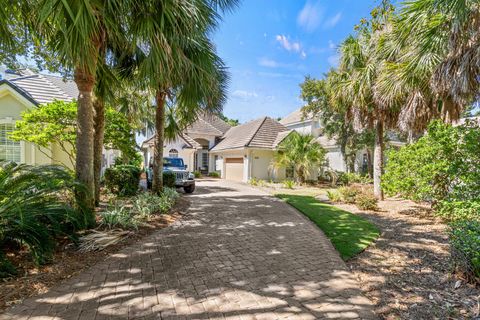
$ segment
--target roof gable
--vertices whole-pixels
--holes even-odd
[[[33,97],[19,87],[7,80],[0,80],[0,88],[4,87],[8,91],[12,93],[16,96],[22,100],[24,100],[23,103],[28,105],[29,104],[33,104],[31,105],[36,106],[38,105],[37,101],[34,100]]]

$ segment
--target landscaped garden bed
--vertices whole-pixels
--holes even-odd
[[[455,270],[451,255],[448,232],[450,227],[439,217],[434,215],[429,204],[396,198],[391,198],[377,202],[377,210],[361,210],[353,203],[331,203],[326,193],[338,190],[327,185],[296,185],[291,189],[280,183],[257,182],[261,188],[285,200],[307,216],[322,229],[345,260],[348,266],[355,275],[364,293],[375,305],[375,312],[384,319],[472,319],[480,316],[480,288]],[[380,230],[380,236],[372,241],[362,226],[364,222],[357,226],[360,230],[349,229],[350,222],[356,221],[362,219]],[[362,247],[356,246],[365,235],[370,244]],[[349,242],[350,248],[345,248],[345,242],[338,241],[338,237]],[[344,252],[351,252],[350,257]],[[350,214],[357,218],[352,219]]]
[[[103,260],[108,259],[110,255],[119,251],[123,248],[132,245],[152,233],[168,226],[180,218],[182,214],[188,209],[190,202],[185,197],[179,197],[172,209],[171,208],[168,213],[151,215],[146,223],[139,224],[137,228],[126,233],[122,240],[101,250],[96,250],[84,252],[80,251],[71,242],[66,240],[58,246],[52,258],[53,263],[37,266],[32,260],[29,254],[28,250],[8,253],[10,259],[14,262],[17,267],[18,276],[2,279],[0,283],[0,311],[20,302],[25,298],[43,293],[47,291],[53,286],[64,280],[76,275],[93,265]],[[87,231],[79,235],[88,233],[92,231]]]

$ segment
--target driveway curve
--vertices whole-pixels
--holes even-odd
[[[188,196],[193,204],[186,215],[170,227],[152,234],[139,243],[124,249],[79,275],[53,288],[46,294],[31,298],[5,312],[1,319],[254,319],[374,319],[371,303],[363,297],[355,280],[326,237],[319,229],[294,209],[281,201],[247,185],[221,180],[200,180],[194,194]]]

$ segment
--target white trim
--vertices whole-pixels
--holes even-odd
[[[18,100],[29,109],[35,107],[36,107],[34,103],[26,98],[20,94],[14,89],[9,85],[6,83],[2,84],[4,85],[0,85],[0,99],[8,94],[10,94],[11,95]]]

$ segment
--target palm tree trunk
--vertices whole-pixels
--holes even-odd
[[[384,197],[383,192],[381,185],[381,179],[383,168],[383,163],[384,143],[383,139],[384,131],[384,124],[382,120],[377,120],[376,126],[374,154],[374,171],[373,175],[374,181],[374,194],[379,200],[383,200]]]
[[[156,94],[156,115],[155,119],[156,133],[154,148],[153,176],[152,192],[159,194],[163,191],[163,152],[164,138],[165,116],[165,106],[166,94],[165,90],[159,89]]]
[[[94,151],[93,144],[94,146],[93,108],[93,90],[95,83],[95,74],[84,68],[76,68],[74,74],[74,79],[79,91],[77,106],[77,114],[76,161],[75,170],[76,168],[76,176],[79,181],[84,184],[86,188],[86,192],[81,192],[77,195],[79,200],[85,208],[93,211],[95,205],[94,196],[95,191],[94,182],[94,164],[93,157]],[[94,214],[85,222],[89,225],[94,224]]]
[[[98,205],[100,200],[100,183],[101,173],[103,154],[103,148],[105,125],[105,105],[103,99],[97,96],[94,102],[94,123],[95,127],[94,134],[94,168],[95,190],[95,204]]]
[[[369,177],[372,178],[373,178],[373,173],[372,156],[372,152],[370,148],[367,148],[367,172]]]

